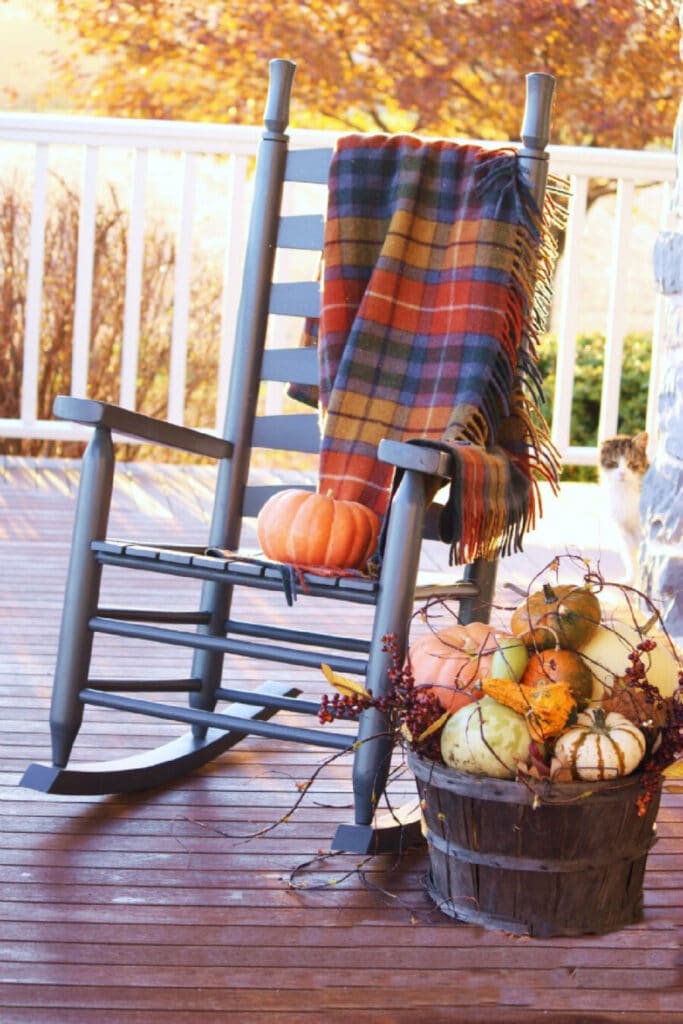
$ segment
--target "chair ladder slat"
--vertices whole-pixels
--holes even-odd
[[[303,413],[299,414],[286,414],[260,417],[255,421],[252,442],[255,447],[276,450],[290,450],[303,453],[318,454],[320,446],[320,435],[318,417],[316,413]]]
[[[312,149],[290,150],[287,157],[284,180],[302,183],[327,185],[328,181],[330,164],[333,152],[329,146],[321,149]]]
[[[268,381],[294,382],[311,386],[317,386],[319,382],[318,353],[314,347],[303,347],[294,349],[269,349],[264,352],[260,379]]]
[[[280,220],[278,231],[277,244],[279,248],[300,249],[317,251],[323,248],[324,220],[322,214],[284,215]]]
[[[270,290],[269,314],[317,318],[320,312],[320,285],[312,280],[302,282],[281,282],[273,283]]]

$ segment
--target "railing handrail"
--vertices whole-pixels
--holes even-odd
[[[256,126],[190,121],[6,112],[0,114],[0,139],[10,142],[45,143],[69,145],[130,146],[137,148],[186,151],[201,153],[227,153],[254,154],[262,129]],[[548,149],[551,164],[558,174],[569,175],[579,166],[590,177],[628,178],[644,181],[651,177],[661,181],[673,182],[675,175],[675,158],[673,152],[662,148],[642,151],[612,148],[549,145]],[[344,131],[297,128],[289,129],[291,144],[297,148],[332,145]],[[469,140],[485,145],[497,145],[501,143],[484,140]]]
[[[135,119],[73,115],[69,116],[29,113],[2,113],[0,117],[0,138],[6,141],[63,145],[81,145],[130,147],[160,150],[174,150],[204,153],[254,153],[262,130],[256,126],[248,126],[202,122],[189,122],[170,120]]]

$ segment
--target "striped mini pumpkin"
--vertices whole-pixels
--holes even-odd
[[[627,775],[635,770],[645,754],[646,746],[645,736],[640,728],[620,713],[606,711],[598,706],[581,712],[573,726],[557,738],[554,753],[559,764],[570,770],[575,779],[589,781],[607,780]]]

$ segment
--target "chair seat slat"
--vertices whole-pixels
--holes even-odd
[[[140,566],[146,561],[150,571],[172,572],[183,575],[186,568],[188,576],[201,576],[202,570],[224,573],[235,584],[257,585],[260,579],[272,589],[274,584],[281,587],[282,573],[279,565],[265,561],[244,561],[215,553],[197,554],[190,552],[186,564],[179,563],[176,557],[177,550],[168,551],[164,547],[118,544],[111,544],[106,541],[97,541],[92,543],[92,548],[105,564]],[[362,598],[372,598],[378,590],[377,582],[363,577],[348,576],[320,576],[312,571],[304,571],[301,576],[305,582],[301,589],[320,594],[329,594],[334,591],[343,592],[349,596],[355,594]]]

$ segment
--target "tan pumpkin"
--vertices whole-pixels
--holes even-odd
[[[559,647],[576,650],[589,639],[596,630],[601,618],[601,606],[595,594],[586,587],[566,584],[553,586],[545,584],[542,589],[529,595],[511,615],[511,629],[514,634],[522,637],[528,646],[537,650]]]
[[[557,776],[567,769],[573,779],[589,781],[607,780],[627,775],[636,770],[646,751],[646,741],[642,729],[617,712],[606,713],[603,708],[597,707],[581,712],[577,717],[576,724],[558,737],[555,743],[553,769],[553,775]]]
[[[267,557],[282,563],[342,569],[363,569],[376,549],[380,524],[376,513],[357,502],[337,499],[332,497],[298,489],[287,489],[274,495],[264,504],[257,518],[257,536],[261,549]]]
[[[474,622],[467,625],[454,625],[438,632],[426,634],[415,641],[410,647],[409,662],[416,685],[435,693],[445,711],[452,712],[482,695],[477,685],[482,678],[488,676],[520,678],[528,657],[524,645],[517,639],[484,623]]]

